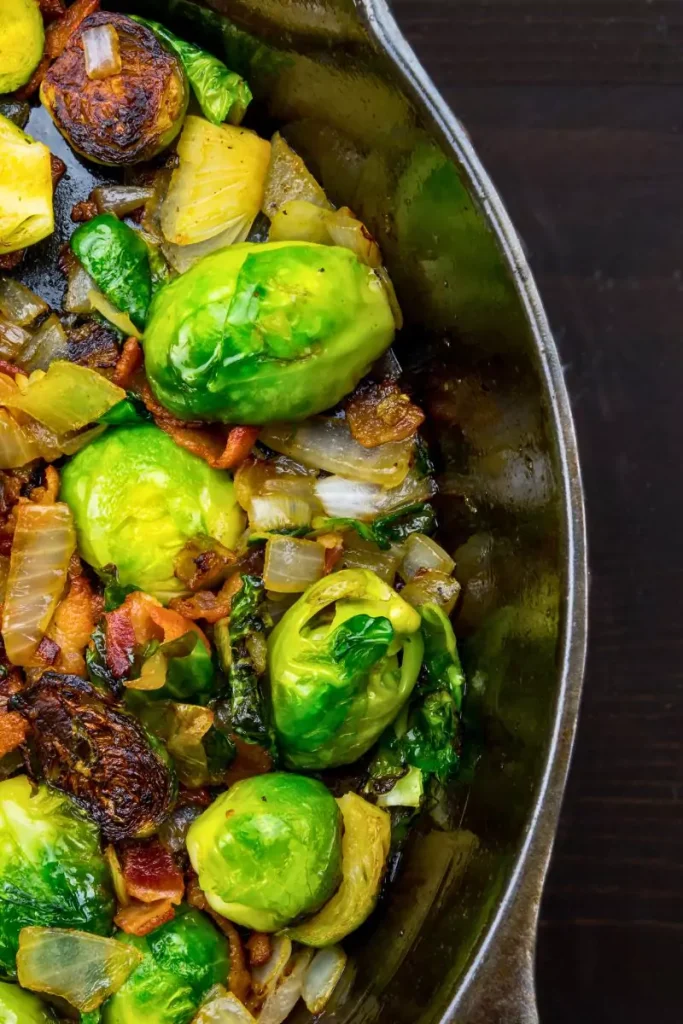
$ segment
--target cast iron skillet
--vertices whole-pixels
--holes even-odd
[[[140,0],[130,5],[214,50],[248,79],[257,99],[251,123],[264,134],[277,127],[304,156],[335,202],[351,206],[379,239],[407,321],[397,351],[418,398],[427,411],[440,488],[438,503],[442,543],[454,551],[463,594],[455,624],[469,677],[467,736],[462,779],[452,792],[442,830],[421,830],[410,842],[393,885],[378,910],[349,946],[354,962],[324,1019],[342,1024],[433,1024],[533,1024],[537,1019],[533,980],[535,929],[541,890],[554,836],[576,722],[584,658],[586,619],[586,562],[581,482],[571,414],[556,349],[517,235],[462,126],[448,110],[397,29],[384,0],[209,0],[207,10],[185,0]],[[85,198],[101,172],[92,166],[72,167],[69,180],[61,185],[56,234],[33,252],[24,279],[56,306],[63,290],[52,270],[60,245],[71,227],[68,216],[72,202]],[[42,111],[35,111],[28,129],[60,155],[65,146]]]

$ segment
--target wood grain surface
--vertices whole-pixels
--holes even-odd
[[[591,569],[591,642],[578,742],[542,913],[536,973],[543,1024],[679,1024],[683,1019],[683,636],[683,484],[683,3],[678,0],[394,0],[393,8],[400,25],[453,110],[465,123],[527,246],[565,366],[579,437],[587,496]]]

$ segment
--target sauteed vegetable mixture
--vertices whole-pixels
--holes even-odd
[[[262,137],[250,127],[250,85],[218,59],[159,23],[99,9],[99,0],[3,0],[0,22],[0,506],[0,972],[0,1019],[32,1023],[62,1019],[105,1024],[281,1024],[302,997],[312,1014],[323,1012],[347,965],[343,941],[369,917],[410,826],[436,804],[459,769],[464,679],[449,617],[459,593],[453,558],[433,538],[435,480],[421,429],[425,415],[404,388],[391,346],[402,317],[378,245],[350,208],[337,209],[283,136]],[[42,103],[77,160],[103,165],[109,178],[70,210],[75,227],[52,272],[64,282],[63,304],[56,310],[21,282],[25,250],[52,235],[65,163],[24,131],[31,107]]]

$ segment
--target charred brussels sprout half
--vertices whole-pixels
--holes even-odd
[[[64,51],[51,66],[42,83],[40,95],[56,126],[76,152],[93,161],[107,165],[127,165],[148,160],[166,148],[180,131],[189,96],[187,79],[179,58],[163,47],[152,31],[122,14],[98,11],[84,20]],[[121,71],[103,78],[89,78],[86,69],[83,33],[99,26],[111,26],[116,33],[121,61]]]
[[[210,988],[217,984],[225,984],[230,970],[229,946],[226,940],[205,916],[197,911],[183,906],[178,909],[174,920],[158,928],[145,937],[135,937],[119,933],[116,938],[140,951],[144,959],[116,994],[107,1001],[102,1010],[102,1024],[189,1024]]]
[[[238,782],[216,800],[191,826],[187,839],[187,848],[201,887],[213,909],[239,924],[261,931],[275,931],[305,914],[313,913],[331,897],[341,879],[341,816],[335,800],[323,784],[313,779],[288,773],[271,773]]]
[[[69,798],[42,785],[35,789],[24,775],[0,782],[0,972],[7,977],[15,977],[19,933],[23,927],[35,925],[74,928],[105,935],[110,934],[115,907],[109,873],[100,851],[98,829]]]
[[[210,468],[203,460],[179,447],[174,441],[154,425],[141,425],[110,430],[76,455],[63,470],[61,497],[71,507],[77,529],[80,554],[96,569],[111,564],[117,565],[119,582],[124,585],[132,584],[164,601],[183,591],[183,585],[174,574],[174,560],[189,539],[201,535],[210,536],[229,548],[234,548],[243,527],[243,515],[235,499],[232,480],[228,473]]]
[[[151,834],[169,812],[175,798],[175,782],[164,747],[149,736],[134,716],[122,710],[89,683],[76,676],[45,672],[38,681],[13,696],[9,704],[31,724],[34,751],[41,774],[50,784],[72,796],[100,825],[105,838],[110,841]]]
[[[158,400],[179,417],[258,425],[271,421],[300,419],[330,407],[352,390],[371,365],[391,344],[395,326],[385,290],[373,270],[361,263],[349,249],[299,242],[234,245],[201,259],[193,268],[165,287],[152,304],[143,342],[149,382]]]
[[[0,981],[0,1024],[55,1024],[57,1019],[50,1009],[36,996],[21,989],[18,985]]]
[[[423,651],[419,613],[370,570],[351,569],[339,571],[314,584],[285,614],[269,638],[269,671],[274,722],[279,745],[288,764],[297,768],[320,769],[352,762],[365,753],[399,712],[412,691],[419,674]]]

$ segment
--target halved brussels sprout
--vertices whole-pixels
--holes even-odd
[[[236,244],[205,257],[161,291],[151,307],[144,338],[147,376],[157,399],[178,416],[244,424],[301,419],[332,406],[352,390],[371,365],[390,345],[395,331],[392,313],[380,279],[347,249],[300,242],[281,242],[262,244]]]
[[[289,931],[291,938],[310,946],[328,946],[338,942],[361,925],[373,910],[377,900],[389,852],[391,833],[391,821],[387,812],[369,803],[355,793],[347,793],[337,801],[343,815],[344,831],[342,842],[342,881],[338,890],[316,915]]]
[[[269,638],[269,669],[274,723],[279,744],[288,764],[301,768],[318,769],[353,762],[368,750],[404,705],[417,680],[423,653],[419,614],[373,572],[365,569],[347,569],[333,574],[312,585],[282,618]],[[334,608],[332,622],[319,620],[322,612]]]
[[[27,83],[41,59],[44,45],[44,30],[42,17],[37,0],[3,0],[0,39],[0,94],[12,92]]]
[[[259,931],[275,931],[304,914],[315,912],[331,895],[340,881],[341,859],[341,816],[333,798],[322,783],[310,778],[286,773],[273,773],[250,778],[237,783],[224,793],[192,824],[187,837],[187,849],[201,887],[214,910],[235,922]]]
[[[213,537],[228,548],[234,548],[243,528],[244,516],[235,500],[232,480],[228,472],[211,469],[205,461],[179,447],[169,436],[153,425],[141,425],[110,430],[76,455],[62,472],[61,498],[72,508],[78,534],[80,554],[97,569],[109,564],[117,565],[120,583],[134,585],[165,602],[185,589],[174,573],[174,562],[188,540],[201,534]]]
[[[76,152],[95,162],[107,165],[127,165],[150,159],[168,146],[180,130],[189,99],[187,78],[179,58],[161,45],[152,31],[122,14],[102,11],[88,16],[73,34],[68,45],[48,71],[41,86],[40,95],[56,126]],[[121,60],[121,71],[103,78],[90,78],[87,73],[83,39],[84,32],[99,26],[111,26],[116,33]]]
[[[31,138],[9,120],[0,114],[0,254],[6,254],[36,243],[51,233],[54,227],[53,200],[50,155],[48,148],[42,143]]]
[[[230,971],[229,944],[205,915],[186,906],[180,906],[174,919],[143,938],[117,933],[118,941],[133,947],[143,954],[143,960],[120,989],[102,1007],[102,1024],[189,1024],[208,992],[214,985],[226,982]]]
[[[18,985],[0,981],[0,1023],[5,1024],[55,1024],[56,1018],[50,1009],[36,996],[21,989]]]
[[[0,970],[5,976],[16,977],[16,956],[21,928],[33,925],[75,928],[106,935],[110,933],[115,909],[109,872],[100,851],[99,830],[69,798],[43,786],[33,787],[24,775],[0,782]]]

